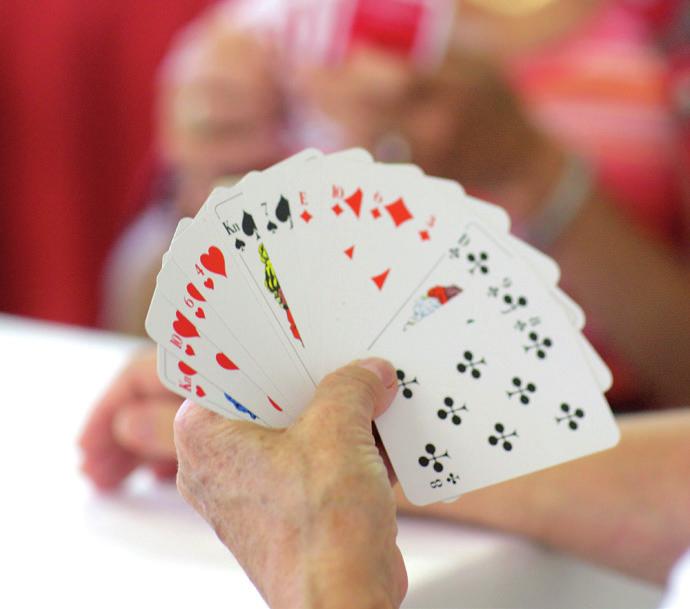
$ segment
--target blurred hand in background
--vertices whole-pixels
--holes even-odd
[[[173,420],[182,400],[161,385],[156,372],[156,348],[151,348],[136,355],[110,385],[101,399],[94,407],[87,421],[79,442],[83,455],[82,469],[96,487],[105,490],[115,488],[131,473],[140,467],[149,467],[158,477],[167,478],[174,476],[177,470],[176,455],[172,432]]]
[[[673,246],[671,232],[678,232],[683,201],[673,173],[674,128],[662,87],[665,66],[650,42],[622,26],[634,22],[616,3],[568,0],[505,2],[501,0],[470,0],[460,5],[445,55],[439,65],[423,65],[380,49],[374,41],[356,44],[341,62],[288,61],[269,37],[256,35],[240,26],[222,6],[210,10],[180,36],[166,63],[161,82],[161,148],[177,175],[176,203],[179,214],[194,215],[218,176],[262,167],[307,144],[324,146],[318,139],[296,142],[289,118],[295,104],[339,126],[340,146],[361,145],[391,161],[413,161],[429,173],[460,181],[468,189],[506,207],[525,237],[550,251],[560,265],[566,287],[588,312],[590,336],[612,367],[617,380],[611,400],[632,408],[683,403],[690,389],[685,367],[690,343],[690,328],[684,315],[690,284],[687,267]],[[141,302],[121,297],[123,290],[115,281],[108,304],[119,311],[120,327],[140,329],[161,256],[136,262],[151,267],[141,276],[126,267],[121,277],[143,276],[142,284],[131,291]],[[543,79],[547,110],[557,117],[546,128],[510,73],[517,58],[532,55],[544,66],[533,80]],[[569,206],[568,220],[562,224],[542,215],[555,203]],[[643,205],[647,208],[638,225],[656,224],[659,237],[630,221]],[[567,172],[582,155],[593,169],[574,176]],[[622,189],[614,189],[598,172],[604,164]],[[553,64],[546,60],[550,49],[562,49]],[[579,145],[571,145],[574,132],[586,132]],[[162,232],[171,233],[177,219],[170,217]],[[653,347],[661,342],[673,347],[662,352]],[[581,37],[587,44],[567,46]]]
[[[530,188],[529,197],[507,199],[514,215],[521,217],[529,214],[529,205],[539,200],[539,190],[537,166],[543,172],[554,167],[554,163],[546,166],[538,160],[548,161],[553,151],[546,137],[533,126],[497,65],[485,58],[452,43],[441,66],[433,72],[418,68],[403,59],[369,48],[359,48],[343,66],[314,68],[303,71],[301,80],[306,98],[342,127],[344,146],[362,146],[394,161],[409,161],[419,165],[426,173],[456,179],[469,189],[500,193],[507,189]]]

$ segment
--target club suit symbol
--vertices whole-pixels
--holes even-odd
[[[411,399],[414,395],[413,390],[408,386],[413,385],[418,385],[419,383],[416,377],[410,380],[406,380],[406,376],[405,372],[401,370],[397,370],[396,374],[398,381],[398,388],[402,388],[402,392],[403,397],[407,399]]]
[[[519,401],[524,405],[528,405],[530,402],[530,396],[536,393],[537,387],[535,384],[530,382],[525,384],[519,377],[514,377],[512,380],[512,384],[515,388],[515,390],[506,392],[509,398],[516,396],[519,396]]]
[[[426,444],[425,449],[426,455],[420,456],[418,460],[420,466],[425,467],[425,468],[431,464],[434,471],[438,473],[442,472],[445,466],[441,463],[441,459],[451,458],[447,451],[442,454],[436,454],[437,450],[434,444]]]
[[[449,419],[452,424],[459,427],[462,423],[462,418],[458,413],[463,411],[467,412],[468,410],[465,404],[459,407],[455,406],[454,400],[448,396],[444,400],[444,408],[439,409],[437,412],[438,419],[445,420]]]
[[[452,484],[455,485],[459,482],[460,478],[459,476],[453,473],[451,473],[446,479],[447,482]]]
[[[509,452],[513,450],[513,443],[508,439],[515,437],[515,438],[519,437],[517,431],[514,431],[510,433],[506,433],[506,427],[501,423],[496,423],[494,427],[495,433],[489,436],[488,441],[491,446],[497,446],[500,444],[504,451]]]
[[[561,403],[560,410],[564,415],[560,417],[556,417],[556,422],[559,424],[566,421],[568,428],[574,431],[578,430],[582,420],[585,416],[585,411],[579,408],[573,410],[570,405],[566,403]]]
[[[463,355],[464,361],[457,364],[457,371],[464,375],[468,370],[473,379],[481,379],[481,370],[478,370],[480,366],[486,365],[486,360],[483,358],[477,360],[471,351],[466,351]]]
[[[467,259],[470,264],[469,270],[470,274],[474,274],[478,271],[482,274],[487,275],[490,270],[488,264],[489,257],[488,252],[482,252],[475,253],[471,253],[467,255]]]
[[[538,359],[546,359],[548,351],[553,347],[553,340],[547,337],[541,339],[537,332],[530,332],[528,337],[531,344],[523,346],[525,353],[534,352]]]
[[[508,307],[500,312],[503,314],[508,314],[518,309],[527,307],[528,303],[528,299],[524,296],[513,296],[512,294],[506,293],[503,297],[503,303]]]

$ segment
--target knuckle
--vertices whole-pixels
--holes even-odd
[[[180,466],[176,479],[176,485],[179,493],[187,503],[192,504],[193,500],[192,494],[190,493],[185,471]]]
[[[186,452],[188,447],[190,444],[190,438],[193,433],[188,415],[178,411],[173,423],[174,440],[178,451]]]
[[[202,438],[208,433],[208,429],[213,413],[190,402],[185,402],[176,414],[173,425],[175,443],[178,449],[187,453],[193,451],[194,447],[199,445]]]
[[[192,489],[192,486],[185,475],[178,472],[178,475],[176,479],[176,485],[179,493],[184,500],[196,511],[203,516],[205,516],[204,509],[204,504]]]
[[[383,388],[381,382],[373,373],[355,366],[347,366],[329,374],[322,383],[319,397],[333,401],[350,403],[354,401],[370,404],[375,404],[382,392]]]

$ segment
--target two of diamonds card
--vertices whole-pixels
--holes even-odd
[[[276,428],[288,427],[310,400],[315,386],[324,375],[354,359],[379,355],[396,364],[400,388],[395,403],[375,424],[405,493],[414,504],[428,504],[612,447],[618,440],[618,431],[604,395],[612,383],[609,370],[581,334],[585,315],[558,287],[559,269],[552,260],[510,235],[508,217],[501,209],[468,196],[457,183],[427,176],[416,166],[376,164],[365,151],[356,149],[328,155],[309,149],[263,172],[251,173],[232,189],[216,188],[195,218],[181,221],[164,260],[145,327],[159,346],[159,374],[166,387],[222,415]]]

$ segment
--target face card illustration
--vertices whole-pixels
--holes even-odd
[[[290,350],[304,371],[308,375],[307,369],[300,358],[305,348],[305,342],[299,327],[299,317],[295,314],[272,261],[271,254],[262,237],[263,229],[258,227],[257,220],[262,214],[266,214],[265,222],[267,231],[277,231],[279,226],[285,230],[294,229],[290,205],[286,198],[280,199],[271,210],[272,215],[268,217],[268,203],[261,201],[257,204],[255,199],[242,195],[239,195],[227,202],[230,212],[227,218],[219,218],[221,230],[225,231],[225,242],[235,248],[230,255],[245,279],[259,305],[260,314],[271,323],[274,334],[278,336],[285,348]],[[285,220],[284,224],[274,215],[277,210]]]
[[[169,257],[192,282],[209,304],[223,320],[224,324],[240,344],[251,350],[254,359],[264,371],[271,370],[273,383],[287,396],[291,389],[283,389],[282,384],[292,385],[292,392],[299,392],[310,383],[289,349],[278,334],[272,321],[264,316],[263,303],[250,288],[241,267],[228,251],[228,238],[213,225],[197,220],[194,224],[178,235],[171,247]]]
[[[314,222],[314,215],[297,193],[290,189],[287,177],[296,171],[298,167],[308,162],[318,162],[320,155],[302,153],[266,171],[247,178],[229,199],[218,203],[207,210],[207,219],[220,229],[236,260],[240,262],[247,282],[252,288],[255,298],[263,304],[262,313],[270,322],[275,333],[279,335],[284,348],[290,351],[296,363],[313,384],[303,357],[306,342],[301,322],[289,297],[290,292],[284,288],[282,276],[274,264],[275,249],[279,243],[289,242],[299,229]],[[341,153],[342,157],[367,158],[366,153],[357,149]],[[283,268],[289,266],[285,260]]]
[[[405,301],[398,314],[386,326],[385,330],[396,328],[403,331],[425,319],[441,307],[443,299],[434,298],[432,294],[444,288],[450,290],[454,296],[461,295],[467,323],[476,323],[491,310],[485,305],[498,302],[501,307],[492,309],[500,312],[503,316],[523,311],[528,303],[525,295],[516,292],[511,288],[513,281],[506,272],[501,278],[496,275],[507,261],[517,264],[526,272],[532,269],[537,284],[542,286],[562,311],[575,329],[580,330],[584,325],[584,315],[580,307],[558,288],[553,287],[558,278],[559,270],[556,264],[543,264],[542,255],[536,256],[530,247],[518,247],[520,242],[513,238],[503,238],[499,244],[495,239],[484,242],[487,247],[482,249],[475,237],[475,249],[472,248],[472,236],[470,230],[456,238],[448,251],[448,256],[442,261],[420,288]],[[612,379],[610,371],[582,336],[578,335],[580,347],[601,389],[605,391],[611,387]],[[532,336],[538,336],[535,327],[542,323],[540,316],[524,316],[515,322],[515,328]],[[486,298],[471,298],[472,290],[485,290]],[[488,226],[474,231],[480,236],[490,230]],[[376,341],[370,348],[375,349]],[[493,275],[492,281],[486,280]]]
[[[328,308],[330,327],[322,329],[321,335],[330,335],[329,358],[322,360],[322,372],[360,355],[374,339],[378,331],[394,316],[410,290],[415,288],[442,256],[455,227],[462,223],[467,213],[458,200],[456,205],[440,204],[437,190],[414,172],[393,170],[385,172],[375,165],[369,174],[348,185],[346,192],[358,182],[364,193],[360,220],[348,232],[338,231],[341,238],[345,235],[348,240],[329,252],[320,253],[316,275],[323,278],[322,291],[330,297]],[[452,288],[454,283],[436,285]],[[341,183],[347,184],[345,176],[340,178]],[[424,304],[435,304],[428,298]]]
[[[323,232],[319,230],[323,214],[317,203],[318,199],[309,192],[303,183],[298,189],[287,176],[295,177],[306,165],[321,166],[324,159],[313,158],[303,163],[296,163],[284,167],[282,172],[274,171],[247,179],[236,196],[215,205],[211,214],[235,248],[234,256],[241,260],[247,281],[253,284],[255,293],[265,304],[265,315],[272,320],[275,332],[282,332],[284,344],[291,347],[306,370],[313,371],[319,359],[318,352],[319,328],[312,325],[319,319],[313,308],[322,305],[323,293],[318,291],[318,273],[305,274],[304,269],[313,255],[313,238],[322,238]],[[368,162],[371,158],[365,151],[354,149],[327,157],[329,163],[348,161],[360,164]],[[279,266],[273,263],[279,259]]]

